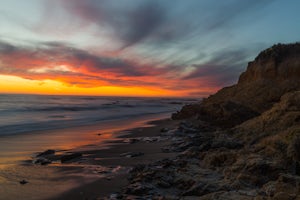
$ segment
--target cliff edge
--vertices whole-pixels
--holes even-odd
[[[263,51],[256,57],[254,61],[248,63],[247,70],[240,75],[238,83],[232,86],[223,88],[215,94],[208,97],[198,104],[184,106],[182,110],[172,115],[172,119],[181,119],[195,117],[200,120],[208,121],[215,125],[222,127],[230,128],[235,126],[255,117],[272,108],[275,103],[279,102],[281,97],[286,93],[300,90],[300,43],[296,43],[292,44],[277,44]]]

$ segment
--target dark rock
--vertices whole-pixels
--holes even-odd
[[[136,143],[140,141],[140,139],[134,138],[128,138],[123,140],[125,141],[123,142],[127,143],[132,144]]]
[[[159,140],[161,138],[157,137],[145,137],[141,139],[143,141],[149,143],[155,142]]]
[[[52,162],[52,161],[48,159],[41,157],[39,158],[38,158],[32,162],[35,164],[46,165],[53,163]]]
[[[170,130],[167,128],[163,128],[159,131],[162,132],[168,132]]]
[[[150,185],[149,185],[138,183],[133,183],[135,184],[130,184],[126,189],[125,193],[127,194],[136,195],[140,195],[140,196],[144,195],[149,194],[149,192],[154,188]]]
[[[60,159],[62,164],[63,163],[64,163],[72,160],[78,158],[82,157],[82,154],[80,153],[70,153],[72,154],[63,155]]]
[[[176,112],[177,113],[173,113],[171,117],[172,119],[177,120],[190,118],[197,114],[199,110],[199,107],[200,103],[196,104],[192,104],[183,106],[181,110]]]
[[[220,127],[229,128],[242,123],[243,122],[259,115],[259,113],[253,110],[245,105],[229,100],[216,104],[210,104],[202,105],[201,108],[200,114],[198,115],[198,119],[201,120],[205,121],[209,121],[213,124]]]
[[[22,185],[24,185],[28,183],[29,183],[29,182],[25,180],[21,180],[19,183]]]
[[[196,147],[194,146],[192,147],[191,147],[186,150],[179,155],[180,156],[187,158],[197,158],[198,155],[199,157],[200,152],[200,148],[196,146]]]
[[[203,152],[203,151],[207,151],[211,149],[211,142],[206,142],[204,143],[199,146],[199,150]]]
[[[47,150],[37,155],[37,157],[39,157],[51,155],[55,154],[55,150],[48,149],[50,150]]]
[[[181,122],[178,128],[179,131],[185,133],[193,133],[198,132],[198,130],[194,128],[192,124],[187,122]]]

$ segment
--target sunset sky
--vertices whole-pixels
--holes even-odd
[[[23,0],[0,0],[0,93],[68,94],[77,95],[156,96],[195,96],[200,97],[208,95],[225,86],[235,83],[240,73],[245,70],[247,63],[253,59],[260,51],[276,43],[286,43],[300,41],[300,0],[228,0],[224,1],[216,0]]]

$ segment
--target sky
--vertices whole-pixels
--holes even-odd
[[[121,96],[150,96],[203,97],[211,94],[223,87],[234,84],[237,80],[240,73],[245,71],[248,62],[254,59],[259,52],[277,43],[291,43],[300,41],[300,0],[294,0],[129,0],[0,0],[0,93],[21,93],[44,94]]]

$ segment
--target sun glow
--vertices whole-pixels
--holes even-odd
[[[30,80],[21,78],[16,76],[0,75],[0,89],[1,93],[14,93],[35,94],[39,94],[72,95],[88,95],[111,96],[179,96],[183,95],[179,92],[177,92],[154,88],[136,87],[106,86],[96,87],[92,87],[86,88],[68,84],[61,82],[53,80]]]

